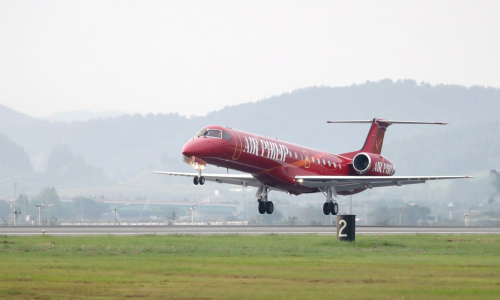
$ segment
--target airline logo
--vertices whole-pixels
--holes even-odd
[[[392,175],[394,170],[394,168],[392,164],[389,164],[381,162],[376,162],[373,167],[372,171],[389,175]]]
[[[254,155],[282,161],[285,161],[286,157],[290,152],[286,145],[279,144],[274,142],[269,142],[264,140],[260,140],[260,144],[256,138],[250,137],[245,137],[245,147],[243,151],[245,153],[254,154]]]

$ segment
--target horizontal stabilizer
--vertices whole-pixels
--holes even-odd
[[[391,120],[377,119],[378,122],[388,124],[421,124],[442,125],[446,125],[449,123],[439,122],[431,122],[411,121],[397,121]],[[345,121],[327,121],[327,123],[371,123],[374,121],[372,120],[349,120]]]
[[[380,155],[381,153],[384,136],[387,129],[390,125],[395,124],[421,124],[442,125],[446,125],[449,123],[437,122],[432,122],[410,121],[398,121],[382,119],[375,118],[372,120],[357,120],[335,121],[327,121],[327,123],[361,123],[365,124],[370,123],[372,124],[364,145],[360,151],[351,152],[343,154],[343,155],[348,157],[356,155],[359,152],[367,152],[376,154]]]

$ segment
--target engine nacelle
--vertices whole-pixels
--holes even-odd
[[[370,153],[366,153],[362,152],[364,153],[359,153],[354,157],[352,165],[354,169],[359,175],[376,176],[387,176],[394,175],[396,170],[393,164],[388,160],[379,155]]]

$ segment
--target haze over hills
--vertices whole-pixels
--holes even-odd
[[[128,115],[67,123],[35,119],[0,105],[0,134],[23,149],[29,157],[33,168],[38,174],[55,171],[47,167],[48,158],[55,148],[64,151],[73,163],[74,172],[66,175],[76,177],[70,183],[61,181],[60,186],[70,185],[83,187],[96,184],[96,180],[88,181],[93,177],[111,184],[126,184],[130,182],[140,185],[142,181],[152,185],[164,182],[165,178],[142,176],[156,168],[189,172],[190,167],[181,162],[180,150],[185,142],[202,127],[211,124],[218,124],[272,137],[291,142],[337,153],[352,151],[361,148],[368,130],[368,125],[346,124],[326,124],[327,120],[371,119],[375,117],[400,120],[442,121],[449,122],[449,126],[411,125],[393,125],[388,129],[382,154],[395,164],[398,175],[411,174],[474,174],[500,168],[500,122],[498,114],[500,110],[500,89],[449,85],[434,86],[409,80],[399,81],[384,80],[345,87],[309,87],[256,102],[226,107],[202,117],[189,118],[175,114]],[[1,192],[8,193],[13,185],[4,181],[0,186]],[[211,172],[226,172],[212,168]],[[0,156],[6,156],[7,152],[1,151]]]
[[[57,113],[47,117],[41,119],[50,121],[61,122],[71,123],[75,121],[87,121],[95,119],[104,118],[109,118],[121,116],[127,114],[119,111],[104,111],[100,112],[92,111],[69,111]]]

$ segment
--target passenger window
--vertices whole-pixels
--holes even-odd
[[[231,139],[229,133],[224,131],[223,134],[223,138],[229,141],[231,141]]]
[[[331,164],[329,160],[328,161],[328,166],[331,167]]]
[[[295,159],[298,159],[297,154],[295,151],[294,156],[295,154]]]
[[[336,163],[334,161],[333,164],[334,168],[338,168],[336,166]]]
[[[324,159],[322,159],[323,165],[326,165],[326,163]]]
[[[312,162],[316,162],[315,161],[314,155],[313,157],[310,158],[312,158]]]
[[[304,159],[302,154],[300,154],[301,160],[303,160]]]

